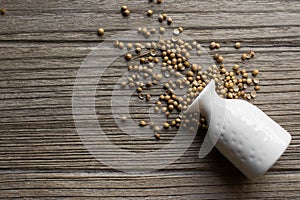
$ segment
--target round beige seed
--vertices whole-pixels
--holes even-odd
[[[245,53],[243,53],[241,57],[242,60],[246,60],[248,57],[249,56]]]
[[[240,42],[236,42],[235,44],[235,48],[238,49],[241,47],[241,43]]]
[[[225,59],[221,56],[220,55],[217,59],[217,62],[222,63],[224,60]]]
[[[163,126],[165,128],[163,129],[168,129],[170,125],[168,124],[170,123],[165,122]]]
[[[129,53],[128,52],[125,56],[125,59],[128,61],[132,59],[132,55]]]
[[[257,76],[259,74],[259,70],[258,69],[254,69],[252,72],[252,73],[253,76]]]
[[[148,125],[147,124],[144,120],[143,120],[141,120],[139,125],[143,127]]]
[[[122,5],[124,6],[121,6],[121,12],[125,12],[123,11],[128,10],[128,7],[126,5]]]
[[[160,140],[161,137],[159,133],[155,133],[154,136],[157,140]]]
[[[239,65],[236,64],[233,66],[233,70],[237,71],[239,69]]]
[[[130,11],[128,9],[123,12],[122,13],[124,17],[126,17],[130,15]]]
[[[103,28],[99,28],[98,30],[98,34],[99,36],[103,36],[105,32]]]
[[[149,17],[153,15],[153,10],[148,10],[147,13],[148,18]]]

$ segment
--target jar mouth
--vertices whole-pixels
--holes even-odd
[[[201,92],[189,106],[186,111],[186,113],[197,112],[199,112],[200,111],[198,101],[203,98],[204,95],[206,95],[206,93],[211,91],[213,90],[214,92],[215,85],[215,81],[213,80],[212,79],[209,83]]]

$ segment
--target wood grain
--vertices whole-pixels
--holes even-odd
[[[18,0],[11,1],[0,0],[0,7],[6,7],[8,13],[0,18],[0,180],[0,199],[16,198],[77,199],[121,199],[125,198],[136,199],[300,199],[300,175],[300,64],[300,22],[300,2],[295,0],[271,0],[257,1],[251,0],[215,1],[211,0],[199,1],[195,0],[183,1],[169,0],[160,5],[149,4],[146,0],[125,1],[57,0],[42,1]],[[190,148],[174,163],[161,170],[145,174],[128,174],[117,171],[96,160],[84,146],[76,130],[72,112],[72,94],[77,72],[85,58],[100,42],[121,31],[135,29],[146,24],[150,27],[157,27],[156,15],[161,12],[165,12],[172,16],[174,23],[172,27],[184,26],[185,33],[207,47],[211,41],[219,41],[222,46],[219,53],[225,56],[225,64],[230,66],[239,61],[241,53],[253,49],[256,53],[255,59],[249,62],[249,68],[256,67],[260,70],[261,90],[253,102],[292,134],[293,140],[285,153],[263,178],[250,182],[222,156],[217,150],[213,150],[205,159],[199,159],[197,155],[203,138],[200,132]],[[152,136],[141,140],[132,140],[124,135],[113,123],[113,118],[109,111],[110,96],[116,82],[127,66],[120,59],[111,65],[108,73],[104,75],[98,85],[95,104],[101,125],[109,130],[109,137],[124,148],[139,151],[150,151],[173,139],[174,132],[165,133],[159,142],[154,141]],[[119,7],[125,3],[133,13],[128,19],[122,17],[119,12]],[[133,114],[139,120],[139,110],[146,109],[137,100],[134,105]],[[101,26],[107,31],[103,39],[96,35],[96,31]],[[153,17],[145,19],[144,12],[151,8],[156,12]],[[235,41],[241,41],[243,46],[239,51],[232,47]],[[216,52],[210,51],[211,56]]]

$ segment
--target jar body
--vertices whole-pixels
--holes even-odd
[[[254,179],[266,173],[266,172],[278,159],[289,145],[291,138],[290,134],[258,108],[250,103],[243,100],[225,100],[225,117],[221,132],[215,146],[225,157],[229,160],[245,175],[250,179]],[[220,131],[214,124],[210,124],[212,128],[208,135],[213,138],[217,135],[213,135]]]
[[[257,107],[246,101],[235,99],[225,99],[221,98],[216,94],[214,81],[211,81],[192,104],[188,110],[199,111],[205,116],[208,122],[209,128],[207,133],[213,145],[248,178],[254,179],[264,174],[278,159],[289,145],[291,138],[290,134]]]

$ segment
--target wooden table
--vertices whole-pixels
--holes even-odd
[[[0,133],[0,198],[5,199],[21,197],[30,198],[101,199],[105,197],[113,199],[123,198],[140,199],[300,199],[300,72],[300,2],[295,0],[272,0],[256,1],[252,0],[214,1],[210,0],[200,1],[194,0],[184,1],[166,0],[161,6],[148,4],[146,0],[133,1],[85,0],[32,1],[28,0],[0,0],[0,6],[7,9],[6,15],[0,17]],[[198,137],[185,154],[164,169],[141,175],[127,174],[113,169],[96,160],[85,148],[75,128],[72,112],[72,95],[74,83],[78,69],[86,57],[102,40],[96,33],[100,26],[106,30],[105,38],[124,30],[134,29],[143,25],[145,11],[152,7],[155,12],[166,12],[174,19],[173,27],[183,26],[185,30],[185,34],[196,39],[206,48],[211,41],[219,41],[222,46],[220,52],[225,58],[225,63],[229,66],[240,59],[241,52],[252,49],[257,53],[250,65],[260,69],[261,88],[254,103],[292,134],[293,139],[286,152],[263,178],[253,181],[248,180],[223,157],[218,151],[214,150],[204,160],[197,157],[200,146]],[[118,10],[123,3],[127,5],[132,13],[129,19],[123,19]],[[238,50],[233,49],[234,41],[241,41],[243,49]],[[117,74],[110,74],[107,79],[116,80]],[[120,144],[135,144],[120,139]],[[107,93],[99,91],[99,99]],[[147,144],[156,142],[151,136]],[[148,25],[158,25],[154,19]],[[142,148],[143,144],[137,144],[136,148]],[[160,142],[170,136],[164,136]]]

